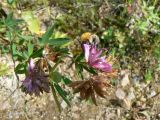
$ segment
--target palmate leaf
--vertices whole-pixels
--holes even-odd
[[[40,49],[34,52],[30,55],[31,58],[42,57],[43,56],[42,51],[43,53],[43,48]]]
[[[41,41],[40,39],[40,44],[42,45],[46,45],[44,44],[48,43],[49,39],[52,35],[53,34],[54,26],[49,27],[48,29],[42,37]]]
[[[15,30],[19,22],[20,23],[24,20],[18,19],[14,19],[13,17],[13,13],[9,13],[7,16],[7,17],[4,22],[4,23],[7,27],[11,29],[11,27],[14,31]],[[16,31],[17,31],[17,30],[16,29]]]

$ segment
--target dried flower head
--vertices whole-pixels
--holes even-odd
[[[53,52],[53,50],[47,45],[44,47],[43,54],[44,57],[50,65],[53,66],[54,62],[55,62],[59,55],[57,52]]]
[[[43,70],[40,69],[39,65],[36,65],[33,60],[32,58],[29,63],[28,72],[28,74],[25,79],[22,83],[22,88],[23,88],[25,93],[28,94],[33,95],[31,94],[36,94],[34,95],[38,96],[41,94],[39,93],[43,93],[43,91],[47,92],[48,93],[50,89],[49,85],[49,81],[47,77],[43,71]]]
[[[90,96],[95,105],[97,105],[96,98],[95,94],[96,94],[101,97],[104,98],[105,98],[106,95],[108,95],[107,88],[110,87],[111,87],[110,81],[109,81],[103,78],[105,77],[101,75],[99,76],[96,75],[96,76],[91,77],[91,79],[84,81],[77,81],[73,82],[70,84],[68,85],[73,88],[75,94],[76,93],[80,93],[80,96],[82,100],[84,99],[88,100],[86,99],[89,99]]]

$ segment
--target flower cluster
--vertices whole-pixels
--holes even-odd
[[[110,88],[111,85],[109,80],[116,77],[117,75],[117,70],[113,69],[112,68],[112,64],[107,60],[112,58],[107,58],[106,60],[106,56],[102,56],[102,54],[105,49],[100,49],[102,50],[97,49],[97,44],[87,43],[83,43],[82,46],[87,64],[92,67],[99,70],[98,75],[93,75],[89,80],[75,81],[69,84],[69,87],[72,87],[74,91],[74,93],[80,93],[80,97],[82,100],[86,99],[91,98],[94,104],[97,105],[96,99],[96,95],[97,95],[104,98],[108,94],[107,89]]]
[[[22,89],[23,87],[26,94],[31,94],[29,95],[36,94],[34,95],[38,96],[41,94],[39,93],[43,93],[43,91],[44,91],[48,93],[50,89],[49,86],[49,81],[47,77],[46,78],[45,73],[40,69],[35,67],[37,66],[34,63],[34,62],[32,58],[29,63],[28,72],[28,74],[25,79],[22,83]]]
[[[106,72],[111,72],[112,68],[112,67],[108,62],[107,64],[106,58],[105,56],[101,57],[102,52],[103,52],[102,50],[98,50],[96,46],[96,45],[83,44],[83,47],[85,55],[86,62],[92,67],[100,70]]]

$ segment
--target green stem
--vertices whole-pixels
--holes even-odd
[[[157,0],[154,0],[154,5],[153,3],[154,7],[155,7],[157,3]]]
[[[16,70],[16,62],[14,58],[12,46],[13,44],[12,40],[10,43],[10,48],[12,60],[14,65],[14,73],[17,79],[17,88],[19,88],[19,80],[20,82],[18,74],[15,72]]]
[[[58,100],[58,98],[56,94],[56,92],[53,85],[51,85],[52,93],[54,98],[59,111],[60,113],[61,111],[61,109],[60,104]]]

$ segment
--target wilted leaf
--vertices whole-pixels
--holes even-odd
[[[58,31],[55,31],[52,36],[53,39],[60,38],[66,38],[67,36],[67,34],[62,33]]]
[[[22,13],[22,17],[28,25],[28,29],[33,33],[34,33],[38,34],[40,31],[40,23],[39,19],[34,17],[32,12],[30,11],[26,11]]]
[[[8,74],[10,71],[10,70],[7,65],[8,64],[4,64],[0,63],[0,76]]]

